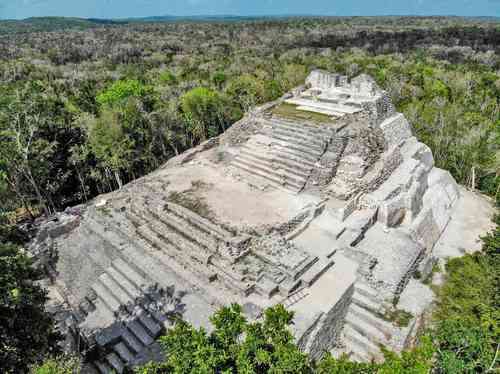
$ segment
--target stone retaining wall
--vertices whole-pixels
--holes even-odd
[[[351,285],[337,303],[332,307],[328,313],[322,315],[310,337],[305,347],[305,351],[310,354],[313,359],[319,359],[326,352],[330,351],[338,343],[344,324],[345,317],[352,300],[352,296],[354,292],[354,285]]]

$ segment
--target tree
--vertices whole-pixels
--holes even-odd
[[[226,94],[230,97],[234,104],[240,107],[245,112],[257,104],[262,103],[265,97],[264,88],[261,82],[253,76],[248,74],[245,74],[239,77],[233,79],[228,84],[226,90]]]
[[[27,183],[31,188],[27,190],[32,192],[48,217],[54,208],[48,193],[41,188],[49,175],[51,166],[49,161],[53,156],[56,144],[40,136],[41,132],[45,130],[48,122],[48,115],[41,88],[35,84],[28,84],[22,89],[17,91],[15,95],[7,106],[5,111],[0,112],[0,138],[2,142],[0,149],[0,169],[3,181],[9,185],[12,191],[29,211],[27,198],[25,193],[26,189],[22,184]]]
[[[191,90],[184,94],[180,100],[180,105],[193,140],[194,141],[204,140],[209,137],[214,136],[218,134],[225,129],[226,121],[224,107],[224,101],[220,95],[214,91],[203,87],[199,87]]]
[[[131,97],[139,97],[144,96],[147,92],[147,88],[142,84],[138,81],[133,79],[129,79],[127,80],[121,80],[114,83],[108,88],[102,92],[97,96],[97,102],[103,106],[112,106],[126,102],[127,99]]]
[[[104,110],[100,117],[95,119],[89,123],[89,143],[92,150],[98,161],[98,165],[103,169],[107,178],[115,180],[118,188],[121,188],[123,184],[121,176],[121,171],[128,169],[132,161],[134,141],[127,136],[121,123],[119,112],[109,108]]]
[[[215,330],[209,334],[203,329],[196,329],[184,322],[180,321],[160,339],[166,355],[166,362],[159,364],[150,364],[137,370],[141,374],[178,373],[307,373],[312,371],[308,357],[298,349],[293,340],[293,335],[288,329],[294,315],[281,305],[266,310],[263,322],[248,322],[242,314],[241,306],[235,305],[223,308],[212,316],[211,321]]]
[[[10,244],[0,244],[0,293],[1,297],[0,302],[0,373],[22,373],[27,371],[30,365],[40,361],[47,355],[58,353],[57,341],[61,338],[55,330],[54,322],[51,317],[45,310],[45,303],[47,299],[47,293],[34,282],[41,278],[41,274],[32,267],[31,260],[14,245]]]

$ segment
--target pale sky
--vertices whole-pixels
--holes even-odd
[[[115,18],[172,15],[282,15],[297,14],[320,15],[448,15],[475,16],[500,16],[500,0],[0,0],[0,18],[6,19],[15,18],[19,19],[36,16],[71,16],[89,18]]]

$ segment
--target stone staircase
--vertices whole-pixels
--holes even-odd
[[[270,141],[268,147],[249,140],[243,147],[231,164],[239,170],[264,180],[272,186],[284,188],[295,193],[300,192],[304,187],[316,163],[324,153],[336,130],[332,127],[293,122],[288,120],[270,118],[262,120],[263,132],[267,132],[270,136]]]
[[[308,293],[306,288],[302,288],[290,294],[287,298],[282,301],[283,307],[284,305],[287,309],[288,308],[292,306],[308,296]]]
[[[380,313],[384,310],[384,304],[377,299],[376,291],[366,284],[358,282],[355,286],[355,290],[352,297],[352,301],[345,319],[345,323],[342,335],[342,339],[345,346],[341,351],[333,353],[337,356],[343,353],[347,353],[351,359],[360,362],[369,362],[373,361],[380,362],[384,358],[380,346],[389,344],[392,336],[393,328],[391,324],[380,317]]]
[[[95,338],[96,347],[104,357],[94,363],[95,368],[101,373],[122,373],[126,367],[135,363],[138,357],[154,343],[156,338],[160,335],[167,320],[165,315],[160,311],[150,312],[145,309],[145,305],[154,302],[150,288],[153,287],[153,281],[142,274],[131,264],[118,257],[98,278],[96,282],[91,286],[91,291],[80,306],[80,312],[84,315],[81,326],[88,327],[89,320],[98,321],[111,326],[100,331]]]
[[[228,288],[245,296],[252,292],[252,287],[243,280],[243,276],[231,271],[231,265],[241,254],[236,249],[231,247],[232,234],[184,208],[172,203],[165,203],[164,207],[154,207],[146,205],[132,205],[131,210],[126,212],[126,216],[136,228],[138,236],[154,248],[163,252],[180,265],[201,278],[203,282],[221,281]]]
[[[143,353],[146,350],[152,345],[163,330],[160,319],[156,319],[153,314],[149,314],[144,311],[137,317],[127,322],[123,322],[119,327],[120,331],[118,335],[110,335],[107,342],[102,343],[102,350],[107,352],[101,360],[94,362],[94,365],[100,374],[108,374],[114,372],[120,374],[124,372],[125,368],[134,364]]]

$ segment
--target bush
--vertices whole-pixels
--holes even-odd
[[[112,106],[117,104],[124,103],[128,98],[133,97],[140,97],[144,96],[147,92],[146,88],[143,84],[136,80],[132,80],[121,80],[114,83],[108,88],[99,94],[98,94],[96,99],[98,103],[102,106]]]

